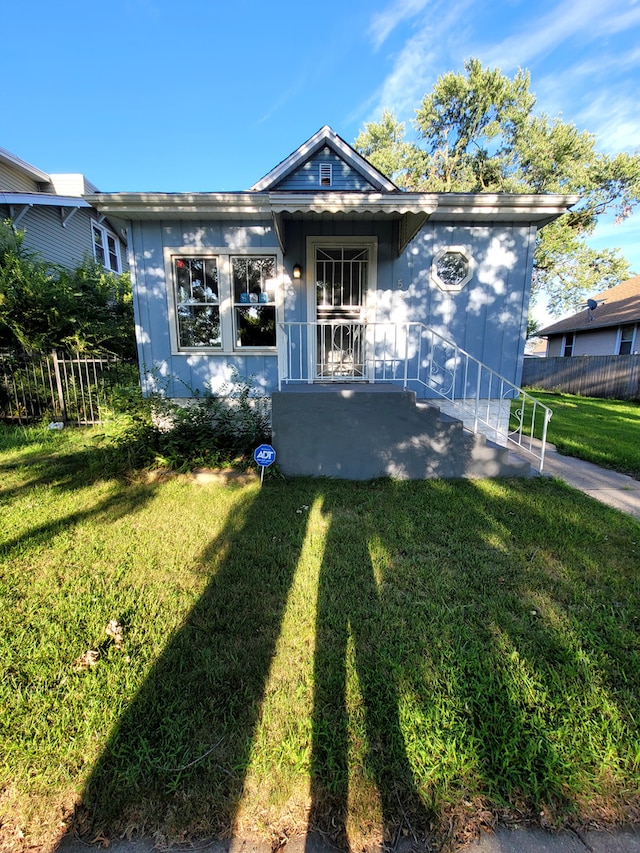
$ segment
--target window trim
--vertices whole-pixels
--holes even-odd
[[[562,342],[562,357],[573,357],[574,353],[575,346],[576,340],[576,334],[573,330],[573,332],[567,332],[563,335]],[[568,343],[568,337],[571,337],[571,341],[572,342]],[[569,349],[569,352],[566,350]]]
[[[93,220],[91,222],[91,235],[94,260],[101,265],[105,269],[116,274],[121,274],[123,270],[122,263],[122,257],[120,241],[117,235],[103,224]],[[108,238],[112,238],[115,245],[115,251],[118,268],[114,269],[111,264],[110,259],[110,253],[108,247]],[[96,250],[96,245],[95,232],[100,232],[105,259],[102,261],[97,257]]]
[[[632,336],[630,342],[630,349],[629,354],[633,354],[635,351],[638,334],[638,325],[633,323],[622,324],[618,329],[616,344],[616,355],[626,354],[620,352],[623,341],[623,329],[630,326],[633,327]]]
[[[244,248],[197,246],[170,246],[163,249],[167,305],[171,350],[171,355],[274,355],[278,352],[279,326],[282,316],[283,282],[283,260],[281,251],[273,247]],[[174,259],[179,257],[216,258],[218,270],[218,279],[220,322],[222,345],[214,347],[183,347],[179,345],[176,288],[173,271]],[[232,257],[252,257],[274,257],[276,266],[275,283],[275,304],[276,340],[273,346],[244,347],[236,345],[235,308],[231,262]]]
[[[431,268],[431,279],[439,289],[448,292],[460,292],[467,285],[474,275],[475,267],[475,263],[472,255],[467,247],[459,245],[447,245],[440,249],[433,257]],[[438,272],[438,262],[448,254],[461,254],[467,263],[467,272],[465,276],[459,283],[451,284],[443,281]]]

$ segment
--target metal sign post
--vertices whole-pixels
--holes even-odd
[[[264,478],[264,469],[274,463],[276,457],[276,453],[273,447],[267,444],[262,444],[254,450],[254,461],[261,467],[261,486]]]

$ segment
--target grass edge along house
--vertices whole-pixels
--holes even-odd
[[[549,416],[518,388],[521,376],[536,231],[577,203],[577,196],[402,192],[326,125],[249,189],[241,192],[92,194],[85,198],[103,214],[127,221],[140,364],[146,392],[159,388],[176,400],[206,391],[222,393],[235,373],[252,379],[256,392],[271,397],[274,446],[283,472],[360,479],[381,476],[404,478],[500,476],[524,473],[526,466],[512,464],[504,449],[511,439],[540,454],[525,435]]]

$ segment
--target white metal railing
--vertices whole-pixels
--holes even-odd
[[[519,387],[431,328],[421,323],[357,322],[346,319],[333,321],[279,323],[278,387],[293,383],[346,382],[391,383],[416,392],[418,398],[437,398],[443,411],[460,419],[469,430],[482,433],[502,446],[514,446],[527,453],[542,472],[551,410]]]

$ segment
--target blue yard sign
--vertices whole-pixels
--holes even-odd
[[[275,461],[276,453],[273,447],[267,444],[262,444],[254,450],[254,460],[261,468],[261,483],[263,480],[265,468],[271,465]]]

